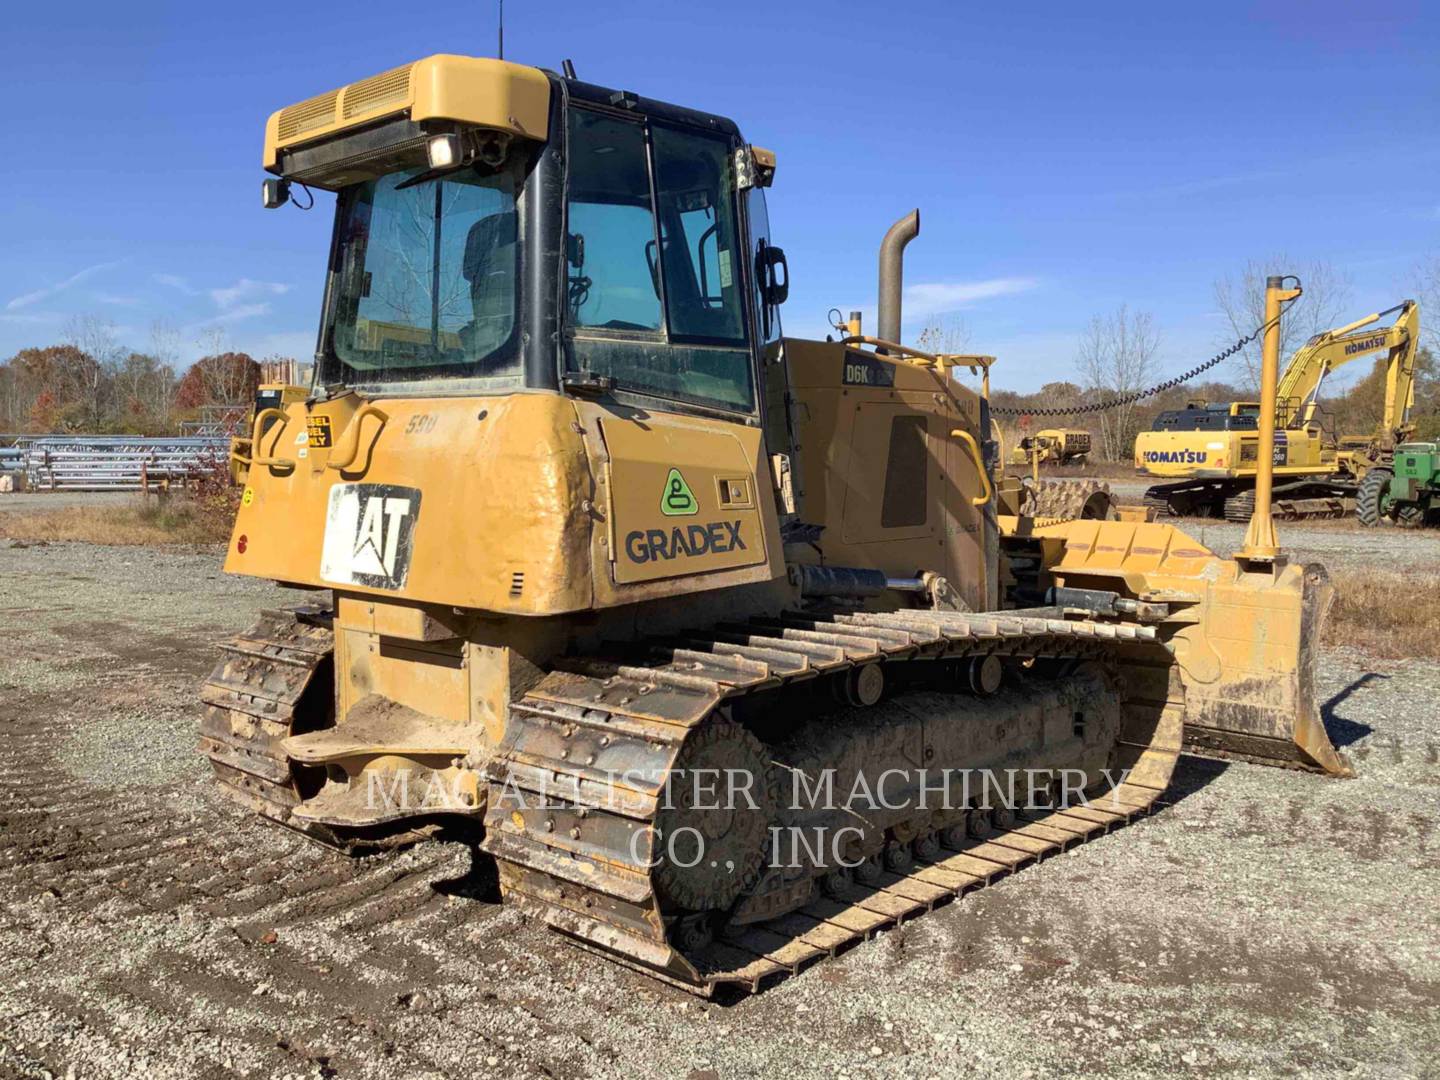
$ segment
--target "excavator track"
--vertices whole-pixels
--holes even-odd
[[[1353,484],[1305,481],[1276,487],[1272,494],[1272,513],[1274,517],[1285,520],[1328,518],[1342,518],[1353,512],[1357,506]],[[1240,524],[1247,524],[1253,514],[1255,502],[1254,488],[1229,496],[1224,503],[1224,516],[1226,520]]]
[[[253,627],[220,646],[223,656],[202,687],[201,698],[205,708],[198,748],[208,759],[226,796],[273,822],[297,829],[311,838],[346,851],[347,845],[324,830],[300,826],[291,819],[291,809],[307,795],[308,776],[292,765],[279,744],[290,735],[329,726],[333,712],[333,647],[332,612],[325,607],[264,610]]]
[[[1147,491],[1142,500],[1143,505],[1148,509],[1153,511],[1156,518],[1170,517],[1174,516],[1170,501],[1164,497]]]
[[[1249,490],[1231,496],[1225,499],[1223,507],[1225,519],[1238,524],[1247,524],[1253,515],[1255,500],[1255,494],[1253,490]]]
[[[1061,619],[1053,608],[979,614],[926,611],[821,615],[797,614],[689,634],[682,644],[656,644],[643,662],[589,658],[562,664],[513,706],[505,738],[484,769],[490,788],[483,848],[497,859],[505,895],[586,948],[700,995],[755,991],[883,931],[1149,813],[1166,787],[1182,742],[1183,693],[1171,670],[1171,656],[1152,627]],[[992,657],[1010,657],[1024,665],[1042,660],[1099,661],[1118,673],[1113,769],[1129,769],[1122,782],[1092,803],[1023,813],[993,834],[964,839],[965,828],[926,833],[925,822],[896,832],[875,872],[832,891],[812,877],[753,909],[761,914],[712,937],[665,898],[650,854],[667,779],[678,760],[702,760],[689,747],[719,739],[738,749],[756,740],[728,735],[753,701],[808,680],[832,680],[844,701],[873,668],[914,672],[928,661],[959,660],[974,665]],[[753,890],[756,874],[747,870],[744,886]]]

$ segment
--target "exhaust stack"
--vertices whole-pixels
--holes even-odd
[[[903,269],[903,253],[906,245],[918,235],[920,228],[920,218],[918,208],[893,224],[887,232],[881,244],[879,256],[879,298],[877,335],[881,340],[900,343],[901,333]]]

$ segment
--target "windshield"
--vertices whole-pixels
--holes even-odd
[[[520,383],[521,358],[515,341],[519,239],[516,208],[517,170],[468,168],[415,184],[419,169],[392,174],[348,188],[340,203],[335,290],[327,363],[324,381],[351,385],[462,377],[508,386]]]

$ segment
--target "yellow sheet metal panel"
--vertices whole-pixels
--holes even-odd
[[[268,169],[276,164],[281,149],[308,143],[387,116],[408,113],[411,120],[447,119],[543,141],[548,135],[549,81],[537,68],[493,59],[438,54],[324,93],[274,112],[267,121],[263,165]]]
[[[225,565],[232,572],[391,600],[519,615],[559,614],[784,579],[773,493],[758,428],[716,419],[603,408],[552,394],[513,394],[499,397],[382,399],[363,405],[353,394],[318,403],[307,416],[304,403],[290,405],[260,440],[267,459],[288,463],[251,468]],[[380,632],[416,640],[435,640],[445,619],[425,620],[398,607]],[[322,445],[310,435],[323,426],[331,437]],[[352,455],[342,470],[331,466]]]
[[[758,438],[752,438],[749,453],[741,438],[742,433],[758,436],[754,429],[703,418],[649,413],[643,417],[613,413],[597,418],[609,459],[609,513],[613,518],[611,560],[615,582],[626,584],[767,564],[769,551],[759,499],[773,500],[768,478],[759,471]]]
[[[289,457],[295,467],[254,467],[250,472],[226,561],[226,571],[371,595],[502,612],[534,614],[588,608],[592,601],[588,554],[592,518],[580,505],[591,486],[589,464],[575,424],[574,405],[557,395],[517,394],[500,397],[378,400],[384,418],[362,415],[355,462],[342,471],[326,467],[335,449],[346,445],[360,406],[353,394],[317,404],[308,418],[303,403],[287,407],[285,425],[274,424],[263,441],[266,454]],[[331,446],[310,445],[308,420],[317,415],[330,417]]]
[[[836,565],[881,569],[891,576],[908,577],[924,571],[940,572],[973,607],[985,606],[987,562],[983,556],[984,509],[972,503],[985,489],[967,447],[949,434],[959,427],[981,440],[978,396],[941,371],[833,343],[786,339],[785,347],[797,428],[802,521],[821,527],[826,561]],[[923,438],[923,455],[912,461],[905,451],[912,448],[902,427],[913,420]],[[916,503],[924,508],[923,517],[908,512]]]
[[[540,69],[499,60],[450,55],[435,55],[417,63],[411,77],[414,99],[411,114],[413,120],[450,119],[509,132],[528,139],[543,140],[548,136],[549,81]]]

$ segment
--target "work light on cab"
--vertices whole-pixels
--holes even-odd
[[[447,169],[459,164],[462,159],[462,148],[460,135],[452,133],[433,136],[427,143],[427,152],[428,162],[431,169]]]

